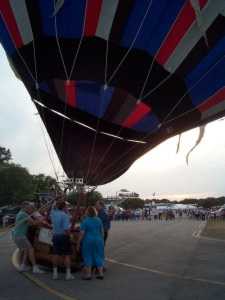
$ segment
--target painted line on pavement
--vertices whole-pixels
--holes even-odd
[[[162,271],[149,268],[138,266],[126,263],[120,262],[116,260],[109,258],[108,257],[107,261],[111,263],[138,270],[160,275],[171,278],[174,278],[182,280],[187,280],[191,281],[204,283],[222,286],[225,287],[225,282],[212,280],[207,279],[203,278],[197,278],[189,276],[184,276],[174,273],[164,272]]]
[[[57,297],[63,300],[78,300],[77,298],[71,297],[65,294],[60,292],[57,290],[50,287],[41,280],[37,278],[29,273],[25,272],[20,273],[33,283],[40,288]],[[14,267],[18,270],[19,269],[18,258],[18,253],[19,253],[18,249],[16,249],[13,254],[12,257],[12,263]]]
[[[198,227],[192,234],[193,237],[196,238],[200,238],[200,236],[203,230],[207,223],[206,221],[202,221],[198,226]]]
[[[200,224],[197,230],[193,232],[192,236],[195,238],[201,239],[204,240],[212,241],[221,242],[225,242],[225,240],[223,239],[214,238],[201,235],[203,231],[205,226],[206,226],[207,222],[202,222],[204,223]]]

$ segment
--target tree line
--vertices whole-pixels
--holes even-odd
[[[138,198],[132,198],[124,200],[120,205],[122,208],[127,209],[136,209],[143,208],[145,204],[154,202],[156,205],[164,203],[165,204],[193,204],[199,207],[207,208],[218,207],[225,205],[225,197],[217,197],[219,198],[211,197],[207,197],[209,198],[195,199],[196,198],[185,199],[180,201],[164,199],[145,199],[145,200]]]
[[[11,151],[4,147],[0,147],[0,206],[9,205],[17,205],[24,201],[34,201],[37,197],[37,193],[48,191],[53,185],[57,186],[58,184],[56,180],[50,176],[47,176],[43,174],[34,175],[30,174],[28,170],[20,165],[13,162],[12,157]]]
[[[6,205],[17,205],[26,200],[33,201],[37,199],[38,193],[47,192],[54,186],[60,189],[59,185],[56,179],[50,176],[43,174],[34,175],[30,174],[28,170],[20,165],[13,162],[12,155],[10,150],[0,146],[0,207]],[[178,203],[187,204],[194,204],[201,207],[208,208],[215,206],[220,206],[225,204],[225,197],[213,198],[215,197],[207,197],[209,198],[197,199],[193,198],[180,201],[173,201],[166,199],[152,199],[130,198],[124,200],[120,205],[123,209],[134,209],[143,208],[146,203],[150,203],[153,201],[156,203],[170,203],[174,204]],[[86,205],[93,205],[99,199],[105,200],[104,199],[101,193],[97,191],[94,191],[87,193]],[[79,196],[76,192],[71,192],[67,194],[67,200],[75,205]]]

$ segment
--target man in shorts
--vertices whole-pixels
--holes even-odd
[[[66,208],[66,204],[65,201],[60,200],[56,202],[56,206],[51,212],[50,216],[53,229],[53,250],[54,254],[53,261],[53,278],[54,280],[58,279],[58,270],[59,258],[62,257],[64,258],[64,263],[66,267],[66,280],[70,280],[74,278],[71,273],[71,263],[72,247],[70,239],[70,219],[69,215],[65,212]]]
[[[32,265],[32,269],[33,273],[44,273],[39,268],[36,263],[34,252],[34,250],[30,242],[27,237],[27,234],[29,225],[39,225],[39,222],[33,220],[30,215],[34,212],[34,206],[32,205],[28,202],[24,202],[22,206],[22,208],[17,215],[16,218],[15,226],[13,234],[14,241],[19,250],[22,255],[21,256],[21,264],[19,268],[19,271],[24,272],[22,271],[27,271],[26,261],[28,257]]]

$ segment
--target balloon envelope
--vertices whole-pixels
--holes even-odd
[[[136,159],[164,140],[170,137],[224,116],[225,110],[225,0],[175,0],[141,0],[66,0],[62,1],[46,0],[27,1],[23,0],[5,0],[0,2],[0,40],[7,54],[9,61],[17,76],[23,81],[35,104],[46,127],[64,169],[69,177],[83,177],[87,184],[96,185],[110,182],[125,172]]]

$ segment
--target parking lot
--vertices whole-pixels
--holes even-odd
[[[0,299],[19,299],[20,294],[25,300],[30,298],[32,293],[32,300],[41,299],[72,299],[83,300],[90,299],[94,300],[109,299],[141,299],[145,300],[149,299],[164,300],[180,299],[184,300],[188,299],[205,300],[214,299],[221,300],[225,299],[225,242],[217,241],[198,238],[199,228],[203,228],[204,223],[194,220],[181,219],[173,221],[143,221],[113,222],[106,250],[107,262],[107,270],[104,281],[99,281],[94,278],[89,282],[82,281],[79,273],[75,274],[75,280],[67,283],[63,280],[53,281],[49,273],[31,278],[38,280],[35,284],[14,270],[10,261],[10,252],[13,248],[8,236],[0,240],[1,246],[1,284],[0,288],[1,292]],[[42,290],[36,286],[37,282],[42,283]],[[23,294],[25,289],[27,293]]]

